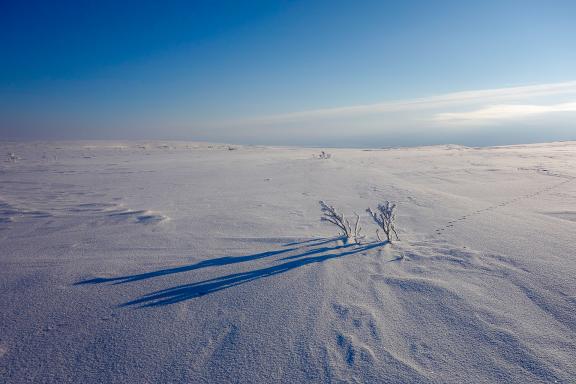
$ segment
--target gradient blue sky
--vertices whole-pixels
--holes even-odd
[[[0,5],[0,135],[7,139],[82,139],[86,138],[137,139],[188,139],[252,143],[354,146],[433,144],[447,142],[474,145],[576,139],[576,35],[576,1],[568,0],[416,0],[363,2],[351,1],[54,1],[3,1]]]

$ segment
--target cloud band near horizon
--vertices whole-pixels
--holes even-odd
[[[492,122],[500,120],[517,119],[533,115],[560,112],[576,112],[576,81],[565,82],[502,88],[453,92],[439,95],[396,101],[321,109],[262,116],[244,119],[215,122],[216,126],[226,126],[273,125],[287,123],[301,123],[324,120],[350,118],[389,113],[432,111],[433,114],[420,120],[435,123],[465,121],[469,123],[473,121],[482,122]],[[575,96],[571,99],[554,102],[560,96]],[[542,104],[535,104],[530,101],[547,99],[548,103]],[[461,110],[467,107],[472,110]]]

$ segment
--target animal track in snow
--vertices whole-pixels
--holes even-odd
[[[489,206],[485,208],[474,211],[469,214],[453,220],[449,221],[443,226],[435,230],[435,234],[438,235],[442,234],[443,231],[453,228],[455,223],[467,220],[470,216],[474,216],[478,215],[500,208],[505,207],[514,203],[524,200],[528,199],[533,198],[542,194],[548,192],[568,183],[573,182],[576,178],[570,178],[557,174],[549,174],[549,175],[563,178],[567,180],[542,189],[532,193],[518,196],[514,198]]]

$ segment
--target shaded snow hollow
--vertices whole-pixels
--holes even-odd
[[[572,142],[476,149],[456,146],[376,150],[329,149],[330,159],[318,159],[319,149],[226,146],[195,143],[111,142],[14,143],[0,143],[0,154],[14,152],[19,159],[0,159],[0,383],[296,383],[300,382],[415,383],[575,383],[576,375],[576,143]],[[350,215],[359,213],[366,238],[361,245],[343,244],[334,238],[336,230],[320,221],[319,199],[327,201]],[[400,242],[384,246],[375,242],[375,229],[364,210],[386,199],[397,203]]]

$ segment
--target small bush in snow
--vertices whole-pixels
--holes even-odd
[[[343,214],[338,212],[334,207],[328,204],[323,201],[320,201],[321,210],[323,215],[321,218],[322,221],[328,222],[338,227],[345,242],[347,243],[351,242],[358,243],[361,238],[360,234],[361,228],[359,225],[359,216],[355,213],[356,220],[353,229],[347,217],[346,219]]]
[[[331,154],[329,153],[324,152],[326,151],[321,151],[317,158],[320,159],[329,159],[331,158]]]
[[[8,156],[9,161],[13,163],[17,161],[18,158],[16,154],[12,152],[10,152],[9,151]]]
[[[394,233],[396,240],[399,240],[394,224],[396,216],[396,205],[386,200],[383,204],[378,204],[377,211],[373,211],[370,207],[367,211],[378,226],[383,231],[387,238],[388,242],[392,242],[391,234]],[[382,241],[379,234],[379,230],[375,231],[379,240]]]

